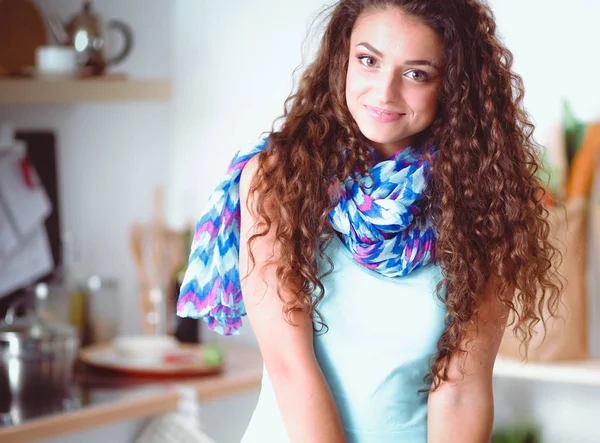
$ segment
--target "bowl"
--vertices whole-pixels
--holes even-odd
[[[127,336],[119,336],[113,340],[113,348],[116,354],[120,357],[127,360],[162,361],[166,354],[178,348],[178,342],[173,336],[147,335],[129,335]]]

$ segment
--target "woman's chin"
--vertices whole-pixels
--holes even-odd
[[[380,134],[372,134],[365,131],[361,133],[371,144],[371,145],[377,148],[383,148],[387,151],[395,152],[406,147],[410,145],[410,139],[405,138],[396,136],[384,136]]]

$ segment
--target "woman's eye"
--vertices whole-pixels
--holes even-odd
[[[425,72],[416,70],[413,70],[406,74],[413,80],[414,80],[418,82],[422,82],[426,81],[430,78],[429,77]]]
[[[371,67],[375,66],[376,63],[374,58],[368,55],[362,55],[358,56],[358,58],[363,65],[367,67]]]

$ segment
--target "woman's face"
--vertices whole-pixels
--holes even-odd
[[[351,36],[349,59],[346,82],[346,101],[350,112],[364,136],[368,139],[383,158],[388,158],[400,150],[411,145],[412,137],[427,128],[434,120],[441,83],[441,72],[444,56],[442,44],[437,34],[430,28],[395,7],[383,10],[369,11],[362,14],[357,20]]]

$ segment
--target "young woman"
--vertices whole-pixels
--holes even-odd
[[[552,258],[556,252],[547,240],[548,224],[541,200],[544,192],[536,177],[537,167],[533,127],[522,107],[523,86],[520,78],[511,71],[512,55],[496,38],[494,18],[488,6],[476,0],[342,0],[334,6],[317,57],[304,73],[296,93],[287,100],[282,127],[251,149],[238,153],[199,223],[179,302],[178,315],[206,318],[211,328],[223,334],[236,333],[246,312],[265,361],[261,396],[242,442],[319,442],[488,443],[493,423],[492,369],[509,312],[518,313],[514,326],[528,344],[530,325],[539,320],[542,304],[554,305],[561,289],[553,278]]]

